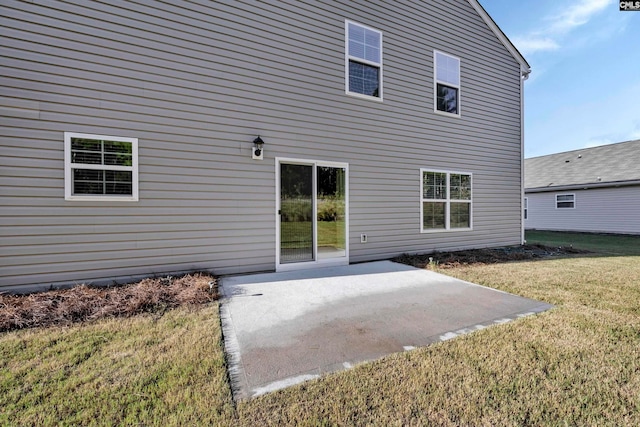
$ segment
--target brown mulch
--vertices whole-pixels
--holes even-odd
[[[82,285],[70,289],[50,291],[25,295],[0,294],[0,332],[25,328],[55,326],[65,326],[78,322],[85,322],[107,317],[128,317],[142,313],[155,313],[161,315],[167,310],[182,305],[195,305],[204,304],[218,299],[216,279],[207,273],[194,273],[178,277],[149,278],[133,284],[110,287],[97,287]],[[436,252],[428,254],[404,254],[393,259],[393,261],[421,268],[431,265],[441,268],[453,268],[464,265],[490,264],[508,262],[541,259],[589,252],[568,247],[549,247],[541,245],[524,245],[510,247],[470,250],[451,252]]]
[[[196,305],[208,303],[219,298],[215,278],[207,273],[193,273],[178,277],[169,276],[158,278],[148,278],[136,283],[112,287],[95,287],[83,285],[68,289],[21,295],[0,294],[0,332],[17,329],[50,326],[65,326],[77,322],[93,321],[105,317],[127,317],[142,313],[155,313],[160,315],[169,309],[182,305]]]
[[[430,265],[442,268],[453,268],[465,265],[476,265],[502,263],[506,262],[542,259],[553,257],[585,253],[590,252],[570,247],[550,247],[542,245],[532,244],[526,245],[507,247],[483,249],[469,250],[450,252],[436,252],[428,254],[404,254],[393,259],[393,261],[409,265],[420,268],[424,268]]]

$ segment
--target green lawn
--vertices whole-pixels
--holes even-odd
[[[303,248],[307,248],[311,247],[312,237],[312,226],[311,222],[299,221],[294,221],[290,222],[281,222],[281,246],[286,249]],[[337,221],[317,221],[318,232],[318,247],[326,247],[345,248],[345,223],[342,219]]]
[[[0,425],[207,425],[242,426],[283,425],[334,426],[488,425],[495,426],[547,425],[640,426],[640,259],[632,238],[609,236],[546,234],[528,234],[529,242],[546,237],[551,244],[570,241],[576,248],[580,237],[597,253],[557,259],[489,265],[463,266],[442,271],[446,274],[557,305],[553,310],[417,350],[405,352],[235,405],[231,401],[222,349],[217,302],[198,309],[175,309],[158,318],[146,314],[128,319],[109,319],[85,325],[13,332],[0,334]]]
[[[575,247],[573,248],[583,249],[605,254],[613,254],[640,255],[640,235],[622,235],[616,236],[600,234],[578,233],[529,230],[525,232],[527,243],[537,244],[538,243],[552,246]]]
[[[141,315],[130,318],[109,319],[86,325],[27,330],[0,334],[0,426],[32,425],[194,425],[225,424],[235,416],[228,385],[219,324],[217,302],[198,309],[182,308],[171,310],[158,319],[151,315]]]

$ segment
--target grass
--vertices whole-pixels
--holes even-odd
[[[582,237],[597,253],[531,262],[461,266],[445,270],[447,274],[554,304],[556,309],[438,344],[398,354],[339,373],[233,405],[226,377],[216,302],[199,309],[172,309],[159,319],[146,315],[61,328],[35,329],[0,334],[0,425],[267,425],[344,426],[479,425],[640,425],[640,259],[636,240],[613,236],[576,236],[558,234],[527,235],[528,240],[548,238],[554,245],[561,241],[577,242]]]
[[[640,259],[636,256],[583,256],[532,262],[469,266],[446,270],[447,274],[532,298],[547,301],[558,306],[552,311],[411,352],[396,355],[320,380],[259,398],[238,406],[240,417],[248,423],[270,425],[304,423],[311,425],[607,425],[615,426],[640,425],[640,271]]]
[[[32,425],[227,425],[234,415],[221,342],[217,303],[212,303],[201,309],[180,308],[168,311],[159,319],[149,314],[127,318],[110,319],[72,327],[23,330],[0,334],[0,426]]]
[[[560,246],[567,247],[571,246],[575,248],[593,251],[603,254],[611,254],[640,255],[640,235],[621,235],[615,236],[603,234],[577,233],[530,230],[526,232],[527,243],[535,244],[538,243],[553,246]]]
[[[281,247],[288,249],[303,248],[310,248],[312,244],[312,232],[313,230],[311,222],[297,221],[291,222],[281,222]],[[341,220],[336,221],[317,221],[317,225],[318,247],[324,247],[345,248],[345,222]]]

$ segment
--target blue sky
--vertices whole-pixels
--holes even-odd
[[[531,65],[532,73],[525,83],[525,158],[636,139],[640,139],[640,11],[621,12],[617,0],[479,0],[483,6]]]

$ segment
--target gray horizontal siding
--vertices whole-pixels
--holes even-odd
[[[640,186],[631,186],[627,187],[615,187],[584,190],[555,192],[529,193],[525,195],[528,199],[528,217],[524,224],[527,229],[534,229],[564,231],[596,232],[630,234],[640,234]],[[555,194],[575,194],[575,209],[556,209]]]
[[[222,274],[274,269],[275,263],[275,156],[347,162],[350,169],[350,253],[352,261],[376,260],[401,253],[516,244],[520,238],[520,124],[519,65],[466,1],[448,2],[285,1],[276,3],[244,2],[87,2],[81,0],[62,2],[5,2],[0,15],[0,121],[1,210],[0,287],[13,290],[20,286],[134,278],[146,274],[206,269]],[[64,201],[63,136],[68,131],[139,138],[140,202],[131,203]],[[420,168],[473,172],[473,231],[420,234]],[[384,103],[349,97],[344,92],[344,18],[379,29],[384,33]],[[433,49],[461,57],[461,118],[451,118],[433,113]],[[251,141],[259,133],[266,142],[264,162],[250,160]],[[359,233],[368,233],[369,243],[359,244]]]

